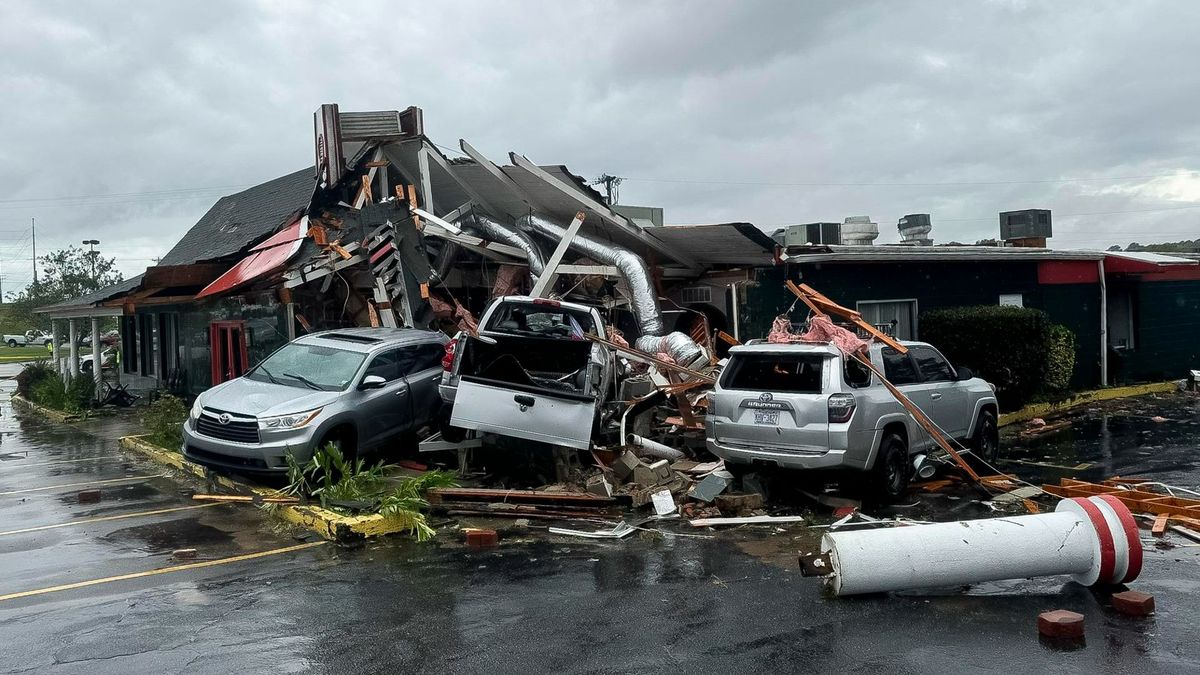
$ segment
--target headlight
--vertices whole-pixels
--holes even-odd
[[[198,396],[192,407],[189,414],[189,418],[193,423],[197,420],[200,415],[202,411],[202,407],[201,402]]]
[[[279,416],[259,418],[258,423],[259,429],[264,431],[287,430],[299,428],[306,425],[318,416],[322,409],[319,408],[314,410]]]

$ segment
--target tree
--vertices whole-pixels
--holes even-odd
[[[47,327],[49,322],[45,317],[33,313],[34,309],[47,305],[74,299],[123,281],[123,275],[115,268],[115,258],[104,258],[97,252],[72,246],[38,257],[41,269],[39,280],[17,293],[9,293],[10,303],[7,307],[6,323],[11,324],[5,330],[17,330],[20,326]]]

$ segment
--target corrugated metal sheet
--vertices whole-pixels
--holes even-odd
[[[393,138],[404,136],[401,126],[399,111],[374,111],[372,112],[346,112],[340,113],[341,138],[345,142]]]

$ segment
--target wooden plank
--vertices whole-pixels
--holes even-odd
[[[557,277],[557,268],[562,261],[575,237],[578,233],[586,216],[581,210],[575,216],[546,264],[543,274],[539,277],[530,294],[533,297],[538,298],[545,297],[547,289],[551,288]]]
[[[857,311],[846,308],[827,298],[805,284],[798,285],[788,279],[784,285],[815,313],[821,315],[828,313],[837,315],[847,320],[893,349],[900,353],[907,353],[908,349],[892,338],[883,333],[870,324],[864,321]]]
[[[1156,537],[1160,537],[1165,536],[1168,523],[1169,515],[1167,514],[1158,514],[1156,517],[1152,526],[1151,531],[1152,535]]]
[[[731,335],[723,331],[718,331],[717,335],[718,339],[723,341],[732,346],[736,346],[741,344],[741,342]]]
[[[589,334],[587,338],[626,355],[669,371],[686,374],[696,380],[710,384],[715,384],[715,378],[673,363],[669,363],[640,350],[620,345]]]
[[[469,488],[433,488],[426,493],[430,503],[440,503],[454,501],[468,501],[497,503],[542,504],[572,504],[578,506],[608,507],[617,503],[615,498],[596,495],[590,493],[524,490]]]

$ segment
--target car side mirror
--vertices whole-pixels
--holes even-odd
[[[959,367],[956,372],[958,381],[965,381],[974,378],[975,374],[969,368],[965,367]]]
[[[380,376],[374,375],[365,376],[359,386],[359,390],[367,390],[378,389],[384,387],[386,383],[386,380]]]

